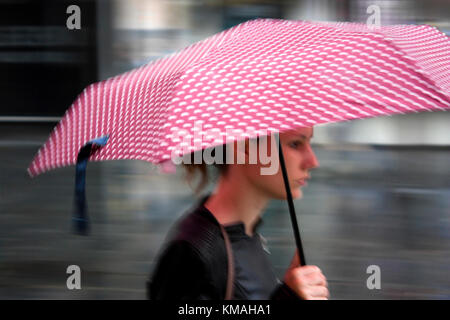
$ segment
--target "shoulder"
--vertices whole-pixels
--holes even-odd
[[[172,296],[174,291],[196,291],[188,293],[187,297],[195,297],[200,293],[219,298],[225,290],[227,271],[227,259],[225,247],[219,226],[218,226],[195,210],[190,210],[178,219],[171,228],[157,259],[151,281],[148,288],[151,297],[167,297]]]
[[[196,258],[200,259],[207,273],[212,273],[217,282],[222,282],[223,278],[227,276],[227,254],[224,239],[219,225],[202,206],[197,206],[192,209],[188,210],[183,216],[178,219],[171,229],[169,233],[167,241],[173,244],[181,244],[196,253]]]
[[[188,211],[176,221],[170,230],[166,240],[169,245],[181,246],[194,251],[203,259],[208,262],[211,262],[211,259],[215,258],[222,253],[225,254],[225,247],[223,238],[219,226],[206,217],[201,212],[201,208],[197,207]]]
[[[210,281],[210,273],[203,259],[199,256],[197,252],[188,242],[181,240],[176,240],[165,244],[157,260],[151,277],[147,283],[147,297],[153,300],[176,299],[174,300],[185,299],[197,299],[203,294],[213,295],[208,285]]]

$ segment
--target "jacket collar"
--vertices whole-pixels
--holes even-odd
[[[238,221],[233,223],[225,224],[223,226],[231,238],[236,238],[249,237],[245,232],[245,226],[242,221]],[[217,225],[219,225],[219,223],[215,217],[204,205],[204,204],[208,199],[211,193],[209,193],[203,196],[202,196],[198,204],[197,208],[198,213],[207,218],[212,222]],[[263,218],[259,217],[253,228],[253,237],[255,237],[260,227],[263,223]]]

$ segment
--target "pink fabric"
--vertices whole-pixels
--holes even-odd
[[[272,19],[256,19],[243,23],[190,46],[181,51],[125,73],[88,86],[77,98],[36,155],[28,169],[29,175],[34,176],[53,168],[75,164],[78,151],[87,141],[107,134],[111,135],[107,145],[91,155],[90,161],[122,159],[136,159],[159,163],[170,159],[172,150],[180,143],[173,136],[182,129],[186,130],[183,137],[194,138],[194,125],[200,123],[203,135],[212,129],[223,135],[227,129],[236,129],[236,139],[256,135],[266,130],[278,132],[298,127],[402,113],[450,109],[450,42],[447,36],[430,26],[398,25],[370,29],[362,24],[295,21]],[[200,144],[189,146],[192,151],[228,142],[203,136]]]

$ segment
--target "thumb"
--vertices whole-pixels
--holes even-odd
[[[299,267],[301,266],[301,262],[298,251],[299,250],[295,250],[295,252],[294,256],[292,260],[289,268],[294,268]]]

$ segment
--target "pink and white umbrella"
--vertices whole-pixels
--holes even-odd
[[[123,159],[136,159],[158,164],[171,159],[172,152],[179,149],[179,132],[183,129],[184,137],[193,138],[197,123],[206,131],[213,130],[221,136],[228,130],[234,130],[237,140],[267,132],[280,132],[301,127],[364,118],[423,111],[446,110],[450,108],[450,42],[448,37],[433,27],[425,25],[392,25],[372,29],[363,24],[296,21],[273,19],[257,19],[245,22],[194,44],[180,51],[125,73],[88,86],[75,100],[30,164],[28,171],[32,177],[54,168],[75,164],[81,148],[87,144],[96,146],[94,139],[107,136],[103,146],[87,153],[85,157],[92,161]],[[221,139],[204,134],[200,143],[193,143],[182,151],[177,151],[178,155],[226,143]]]

